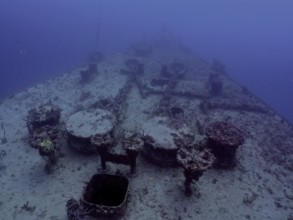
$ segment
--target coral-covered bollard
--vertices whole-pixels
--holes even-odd
[[[215,159],[213,154],[207,149],[205,149],[202,143],[198,143],[200,144],[192,145],[187,145],[181,146],[177,153],[177,160],[179,164],[183,167],[184,171],[185,181],[184,186],[185,184],[185,193],[188,197],[192,194],[191,185],[192,181],[198,181],[201,176],[202,176],[203,172],[212,167],[212,165]]]
[[[217,121],[219,122],[214,122],[208,125],[205,131],[208,138],[208,146],[212,151],[216,158],[215,166],[221,168],[231,168],[235,166],[235,154],[237,149],[239,145],[243,144],[245,138],[243,132],[238,128],[231,124],[227,122]]]

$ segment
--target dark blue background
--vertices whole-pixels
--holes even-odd
[[[181,38],[182,42],[193,48],[194,52],[209,60],[216,58],[226,64],[229,74],[240,83],[246,86],[292,122],[293,122],[293,34],[293,0],[241,0],[237,1],[233,0],[117,0],[53,0],[49,1],[41,0],[1,0],[0,8],[0,98],[9,95],[35,83],[55,76],[69,69],[84,63],[88,54],[95,48],[98,20],[100,24],[100,36],[99,47],[106,53],[110,53],[124,49],[130,44],[141,39],[145,36],[151,38],[165,25],[170,32]]]

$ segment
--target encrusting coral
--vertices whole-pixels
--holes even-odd
[[[184,170],[185,182],[185,193],[188,197],[192,193],[191,186],[192,181],[198,181],[199,179],[203,174],[203,172],[212,167],[213,162],[215,161],[215,157],[214,156],[210,151],[211,150],[206,149],[203,143],[200,143],[196,144],[182,145],[177,152],[177,159],[178,163],[182,166]]]
[[[235,166],[235,154],[238,147],[244,142],[245,138],[244,134],[241,130],[230,123],[223,121],[217,121],[208,125],[205,131],[208,138],[208,146],[212,151],[216,158],[217,159],[215,165],[218,167],[223,167],[227,168]]]
[[[49,173],[52,172],[53,165],[56,164],[60,155],[60,150],[59,146],[61,141],[62,136],[61,132],[57,126],[59,122],[61,114],[61,109],[57,106],[50,104],[44,104],[46,105],[41,105],[28,111],[27,121],[27,125],[29,133],[29,142],[32,147],[38,149],[40,155],[47,158],[47,162],[45,166],[45,170]]]

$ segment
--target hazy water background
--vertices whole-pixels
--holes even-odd
[[[108,54],[125,48],[130,44],[145,37],[150,38],[157,34],[162,27],[166,27],[174,35],[180,37],[181,41],[192,48],[195,53],[209,60],[216,58],[226,65],[229,75],[238,82],[247,87],[255,94],[272,106],[293,123],[293,0],[287,0],[195,0],[53,0],[49,1],[31,0],[0,0],[0,99],[23,89],[45,79],[49,79],[67,70],[84,63],[88,55],[95,48],[98,22],[100,25],[99,45],[101,50]]]

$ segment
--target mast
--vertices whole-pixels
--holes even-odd
[[[98,51],[99,49],[100,33],[101,20],[102,16],[101,13],[102,15],[102,0],[99,0],[98,10],[97,25],[96,39],[95,44],[95,51]]]

